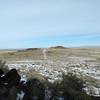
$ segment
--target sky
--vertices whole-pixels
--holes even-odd
[[[68,47],[83,46],[100,46],[100,0],[0,0],[0,49],[9,48],[24,48],[43,47],[47,47],[60,45]]]

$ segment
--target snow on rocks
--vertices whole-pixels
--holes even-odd
[[[16,69],[20,69],[20,71],[29,71],[30,69],[34,69],[35,71],[39,73],[45,77],[48,77],[48,81],[53,82],[58,79],[61,79],[63,71],[64,73],[68,73],[70,72],[76,74],[80,76],[85,76],[92,77],[92,78],[97,80],[100,81],[100,67],[100,63],[90,62],[92,63],[88,62],[84,62],[86,61],[82,60],[82,57],[79,61],[78,59],[80,58],[73,58],[75,57],[69,59],[77,59],[73,61],[74,60],[66,61],[62,61],[56,60],[58,61],[48,60],[41,60],[30,62],[21,63],[21,60],[20,63],[8,64],[9,69],[16,68]],[[97,88],[93,86],[89,85],[91,86],[88,85],[84,90],[86,90],[88,94],[97,95],[95,96],[100,96],[100,89],[99,87]],[[22,75],[22,79],[24,79],[27,77],[23,76]],[[88,58],[87,58],[88,60],[90,59]],[[90,60],[95,60],[93,59],[92,59]],[[99,86],[100,84],[100,83],[99,81]],[[93,93],[90,92],[92,91]]]

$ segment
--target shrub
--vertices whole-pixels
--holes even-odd
[[[3,70],[4,73],[7,73],[9,70],[8,66],[6,65],[6,61],[4,61],[0,60],[0,69]]]
[[[71,100],[90,100],[90,97],[83,91],[84,85],[83,86],[84,82],[83,80],[76,77],[76,75],[70,74],[67,75],[63,74],[63,78],[62,81],[57,81],[53,83],[55,84],[52,84],[53,86],[52,85],[53,89],[53,95],[55,96],[59,96],[60,95],[59,92],[62,92],[63,97],[64,95],[65,100],[68,100],[66,99]]]

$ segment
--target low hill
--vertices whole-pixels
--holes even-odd
[[[67,47],[61,46],[54,46],[56,47],[51,47],[49,48],[61,49],[65,49]]]

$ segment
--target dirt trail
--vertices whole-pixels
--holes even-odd
[[[47,48],[45,48],[42,50],[43,58],[44,59],[48,59],[47,56]]]

